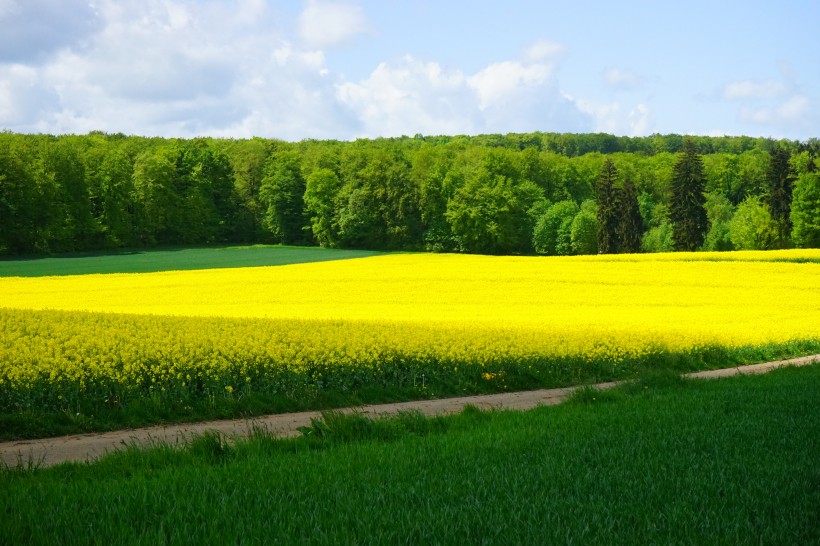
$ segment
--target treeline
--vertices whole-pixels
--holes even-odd
[[[668,134],[633,138],[599,134],[580,135],[543,133],[475,136],[408,137],[347,142],[310,140],[294,143],[265,139],[164,139],[94,133],[78,136],[23,135],[0,132],[0,254],[26,254],[174,245],[245,243],[319,244],[326,247],[470,252],[566,254],[704,249],[717,250],[820,245],[820,184],[813,165],[820,143],[743,137],[686,137]]]

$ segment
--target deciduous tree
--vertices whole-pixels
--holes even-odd
[[[618,238],[620,250],[627,253],[640,253],[643,233],[643,221],[638,200],[637,192],[631,178],[627,177],[624,181],[623,186],[620,192],[617,209],[619,213]]]
[[[820,248],[820,175],[812,168],[807,172],[801,175],[796,182],[791,209],[791,221],[793,225],[792,237],[796,246],[803,248]]]

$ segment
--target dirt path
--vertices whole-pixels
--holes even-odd
[[[146,428],[33,440],[25,440],[0,443],[0,461],[11,466],[30,461],[47,466],[69,461],[80,461],[91,460],[130,443],[148,444],[157,440],[173,444],[188,441],[192,436],[215,430],[230,437],[244,437],[254,428],[261,428],[281,437],[298,435],[298,427],[310,425],[312,419],[320,417],[321,412],[306,412],[270,415],[248,420],[231,420],[160,426]],[[355,412],[374,417],[393,415],[402,411],[417,410],[426,415],[448,414],[460,412],[466,404],[485,409],[502,409],[525,410],[541,405],[557,405],[578,387],[565,388],[430,400],[365,406],[340,410],[344,412]],[[743,374],[760,374],[784,366],[800,366],[820,362],[820,354],[792,359],[725,369],[685,374],[694,378],[715,378]],[[594,385],[600,389],[611,388],[619,383],[611,382]]]

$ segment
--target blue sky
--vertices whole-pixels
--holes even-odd
[[[820,3],[815,0],[662,2],[645,0],[601,1],[325,0],[0,0],[0,131],[80,133],[96,130],[153,136],[269,137],[295,141],[307,138],[347,139],[382,136],[524,132],[606,132],[621,135],[667,134],[744,135],[806,140],[820,135]]]

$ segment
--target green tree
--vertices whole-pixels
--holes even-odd
[[[533,230],[533,247],[537,253],[551,255],[570,255],[572,251],[572,222],[580,210],[577,204],[569,199],[550,206],[538,220]]]
[[[652,253],[657,252],[670,252],[674,250],[673,231],[672,225],[668,219],[662,219],[658,224],[650,228],[644,235],[642,241],[642,250]]]
[[[791,155],[788,149],[783,146],[779,146],[771,155],[769,165],[766,171],[766,178],[768,185],[768,197],[767,201],[772,219],[777,227],[777,246],[782,248],[787,246],[791,230],[791,222],[790,215],[794,177],[791,169],[790,160]]]
[[[424,248],[429,251],[438,252],[447,252],[456,250],[458,243],[451,230],[446,218],[447,203],[453,196],[455,188],[462,184],[453,181],[456,176],[453,166],[453,151],[442,146],[433,146],[425,143],[414,156],[411,176],[415,186],[419,187],[419,205],[424,232],[423,236]]]
[[[766,206],[761,203],[760,197],[754,196],[746,199],[739,205],[729,224],[729,236],[734,247],[739,250],[764,250],[772,248],[777,239],[777,225],[773,220]]]
[[[791,221],[793,225],[792,238],[796,246],[803,248],[820,248],[820,174],[811,169],[799,177],[795,185],[791,210]]]
[[[336,246],[338,242],[338,230],[335,223],[336,199],[342,184],[335,172],[327,168],[322,168],[307,176],[304,198],[305,210],[310,218],[310,225],[314,238],[321,246],[330,248]]]
[[[531,251],[531,237],[534,221],[531,212],[543,198],[543,190],[530,181],[522,179],[520,171],[509,153],[501,151],[492,151],[484,155],[477,165],[466,173],[463,185],[457,189],[448,203],[446,215],[453,234],[459,242],[461,251],[498,254],[513,253],[526,253]]]
[[[669,212],[673,230],[672,234],[675,250],[695,251],[702,246],[708,226],[706,211],[704,207],[705,201],[704,191],[706,180],[703,163],[695,144],[691,139],[686,139],[679,157],[673,168],[673,173],[670,184],[671,195]]]
[[[354,143],[358,147],[347,149],[340,167],[343,184],[338,197],[337,220],[339,231],[339,245],[347,247],[382,249],[416,248],[420,246],[423,230],[419,208],[418,190],[410,176],[411,166],[407,156],[400,147],[388,141],[378,141],[371,143]]]
[[[225,153],[213,146],[209,139],[199,138],[191,140],[183,140],[177,139],[170,142],[167,148],[169,157],[174,162],[174,174],[171,182],[172,210],[167,222],[165,232],[162,236],[165,242],[174,243],[197,244],[228,240],[233,234],[236,201],[233,191],[234,182],[231,164]]]
[[[620,212],[618,208],[618,192],[616,188],[618,176],[618,171],[612,159],[607,158],[604,162],[598,175],[596,187],[597,213],[597,245],[600,253],[607,254],[618,252],[618,236]]]
[[[726,251],[734,249],[729,232],[729,224],[734,214],[734,207],[728,198],[723,193],[708,193],[706,196],[706,201],[705,205],[710,228],[704,243],[704,250],[711,251]]]
[[[306,183],[301,172],[301,157],[299,153],[294,151],[286,151],[275,154],[267,165],[265,174],[259,191],[260,201],[265,209],[264,223],[277,240],[285,244],[295,244],[303,242],[304,238],[303,226],[304,222],[304,197],[306,189]]]
[[[167,145],[143,151],[135,158],[133,177],[133,199],[135,208],[136,233],[138,242],[143,245],[152,245],[158,242],[173,242],[165,236],[169,224],[176,210],[178,197],[173,191],[174,180],[176,175],[174,153]]]
[[[620,251],[628,253],[635,253],[640,252],[641,248],[643,232],[643,219],[641,213],[640,206],[636,189],[630,177],[626,177],[619,195],[617,210],[619,211],[618,240]]]
[[[264,229],[264,216],[268,209],[261,203],[259,194],[265,174],[265,166],[273,145],[271,142],[257,137],[250,140],[231,141],[231,145],[227,147],[226,153],[230,159],[234,176],[234,192],[237,201],[236,222],[233,234],[236,240],[245,241],[266,241],[270,236],[269,232]]]
[[[570,236],[572,253],[577,255],[598,254],[597,231],[597,206],[593,200],[587,200],[582,203],[580,210],[573,219],[570,226]]]
[[[24,150],[18,147],[21,143],[19,138],[15,135],[0,133],[0,254],[7,253],[16,254],[33,252],[36,248],[36,233],[35,220],[38,204],[38,198],[33,180],[26,168],[25,163],[27,158]]]

